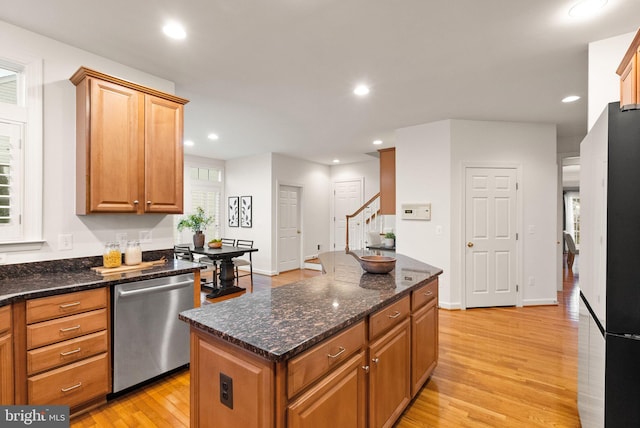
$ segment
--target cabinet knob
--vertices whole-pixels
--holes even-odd
[[[474,246],[473,242],[468,242],[467,245],[470,249],[472,247]]]
[[[370,367],[367,365],[363,366],[362,365],[362,369],[366,372],[364,373],[369,373],[369,371]]]
[[[139,201],[138,200],[134,200],[133,203],[137,205],[138,203],[139,205]]]
[[[149,205],[152,203],[149,199],[146,203]]]
[[[379,360],[379,358],[375,357],[377,358],[373,358],[372,361],[373,363],[378,364]]]

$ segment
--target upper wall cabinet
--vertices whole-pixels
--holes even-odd
[[[636,109],[640,108],[640,73],[638,69],[640,58],[640,29],[634,38],[616,72],[620,77],[620,106],[623,110]]]
[[[70,79],[76,86],[77,109],[76,114],[77,135],[76,140],[76,159],[77,165],[76,188],[76,212],[79,216],[94,213],[160,213],[179,214],[183,212],[183,107],[187,100],[86,68],[82,66]]]
[[[379,149],[380,157],[380,214],[385,215],[393,215],[396,213],[396,209],[395,164],[395,148]]]

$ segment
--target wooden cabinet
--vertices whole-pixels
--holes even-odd
[[[219,339],[197,333],[192,330],[191,337],[191,395],[190,426],[194,428],[201,427],[272,427],[274,420],[274,365],[248,352],[235,347]],[[231,394],[229,405],[222,403],[223,393]],[[230,380],[223,386],[223,376]]]
[[[14,404],[14,379],[13,375],[14,371],[13,362],[13,348],[11,316],[12,314],[11,305],[0,307],[0,405],[9,405]]]
[[[363,367],[365,363],[365,354],[362,350],[325,377],[308,391],[295,400],[287,409],[287,428],[335,427],[343,427],[364,428],[366,424],[366,400],[365,381],[366,373]]]
[[[80,215],[95,213],[183,213],[183,106],[187,100],[92,70],[82,67],[70,79],[76,86],[76,125],[77,129],[76,144],[76,212]]]
[[[396,190],[395,177],[396,173],[395,156],[395,148],[379,149],[380,159],[380,214],[385,215],[394,215],[396,212]]]
[[[215,427],[239,426],[304,428],[311,427],[389,427],[393,425],[431,374],[437,361],[437,304],[438,282],[434,279],[401,298],[387,305],[361,321],[339,332],[289,360],[274,362],[191,326],[191,427]],[[223,383],[232,382],[233,402],[228,405],[222,404]]]
[[[88,403],[103,401],[110,390],[108,330],[108,288],[95,289],[29,300],[26,303],[26,356],[27,398],[28,404],[42,405],[47,404],[62,404],[70,406],[72,413]]]
[[[438,342],[438,280],[436,279],[412,292],[411,337],[411,353],[412,357],[411,378],[411,396],[415,397],[421,388],[431,375],[437,364],[438,356]]]
[[[640,108],[640,74],[638,69],[640,57],[640,30],[639,30],[624,56],[616,72],[620,77],[620,107],[625,110]]]
[[[399,301],[380,311],[370,317],[370,333],[377,330],[377,334],[371,334],[369,350],[370,364],[369,393],[369,427],[391,427],[411,400],[410,378],[411,370],[411,332],[409,318],[409,297],[405,297]],[[383,323],[385,328],[375,329],[376,323],[379,327]],[[375,323],[376,319],[385,321]]]

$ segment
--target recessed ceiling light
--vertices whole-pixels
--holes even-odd
[[[575,95],[571,95],[564,98],[562,100],[563,103],[571,103],[576,101],[580,99],[580,96]]]
[[[607,0],[582,0],[573,5],[568,12],[569,16],[576,18],[582,18],[594,15],[598,12],[607,4]]]
[[[175,22],[172,22],[167,24],[163,28],[163,32],[169,37],[175,39],[182,39],[186,38],[186,32],[183,26]]]
[[[213,140],[214,140],[214,141],[219,139],[219,136],[218,135],[214,133],[210,133],[207,137],[208,139]]]
[[[333,163],[340,163],[340,160],[338,159],[333,159]]]
[[[374,143],[372,144],[376,145],[380,145],[384,142],[381,140],[376,140],[372,142]]]
[[[184,143],[185,146],[194,146],[194,142],[191,140],[185,140]]]
[[[355,94],[359,96],[364,96],[368,94],[369,94],[370,90],[368,86],[363,84],[360,84],[356,86],[353,92]]]

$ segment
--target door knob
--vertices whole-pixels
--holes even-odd
[[[467,245],[470,249],[472,247],[475,245],[471,242],[468,242]]]

